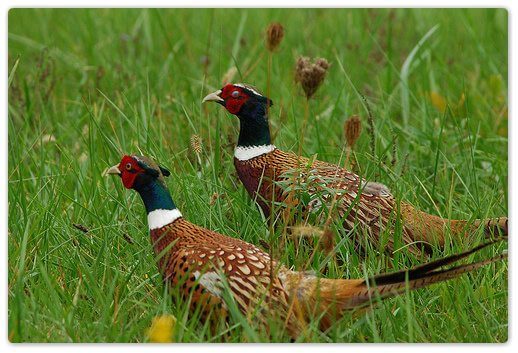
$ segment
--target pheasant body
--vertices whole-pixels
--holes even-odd
[[[491,244],[484,244],[470,251],[431,262],[409,270],[380,275],[366,279],[325,279],[303,272],[292,271],[273,259],[265,252],[250,243],[221,234],[196,225],[184,219],[172,200],[163,179],[169,173],[166,169],[159,167],[149,158],[137,156],[125,156],[119,165],[109,169],[107,173],[120,175],[125,186],[138,191],[146,207],[151,238],[159,269],[164,281],[179,292],[184,299],[190,300],[191,309],[200,308],[205,320],[215,313],[226,318],[231,300],[246,317],[268,328],[268,320],[275,319],[284,324],[288,333],[295,339],[303,332],[309,320],[316,316],[320,317],[319,326],[324,330],[328,328],[347,311],[367,305],[377,293],[383,298],[400,294],[407,289],[417,289],[438,282],[454,278],[485,265],[503,259],[505,255],[445,270],[439,268],[453,263]]]
[[[226,107],[229,112],[237,116],[240,121],[240,131],[234,159],[234,164],[240,179],[251,197],[258,203],[266,217],[281,215],[294,204],[301,206],[285,218],[287,224],[306,219],[310,212],[322,212],[323,208],[332,213],[333,219],[342,221],[344,232],[366,233],[368,242],[376,248],[391,253],[395,250],[395,225],[400,224],[402,229],[400,246],[407,244],[418,245],[407,248],[418,254],[422,249],[429,251],[432,245],[443,246],[449,235],[456,242],[482,225],[488,235],[501,233],[508,235],[507,217],[474,221],[470,224],[464,220],[454,220],[444,219],[418,210],[405,201],[397,201],[385,185],[366,180],[340,166],[317,160],[313,160],[280,150],[271,144],[268,122],[268,109],[271,104],[271,100],[259,94],[257,90],[242,84],[228,84],[220,90],[207,96],[204,101],[215,101]],[[302,200],[293,190],[299,188],[312,200]],[[389,234],[382,249],[380,249],[381,236],[385,232]],[[278,207],[280,203],[288,207]]]

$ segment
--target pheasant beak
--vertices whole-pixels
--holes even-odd
[[[109,175],[121,175],[121,171],[119,170],[118,165],[115,165],[105,170],[103,174],[104,176]]]
[[[219,96],[219,95],[223,91],[219,90],[205,96],[202,102],[203,103],[207,102],[208,101],[214,101],[219,103],[224,102],[224,99]]]

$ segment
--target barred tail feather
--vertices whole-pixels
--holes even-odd
[[[497,218],[493,218],[481,220],[476,220],[474,223],[475,226],[478,227],[482,226],[487,236],[495,235],[499,235],[508,236],[508,217],[499,217]]]
[[[486,265],[506,259],[507,253],[479,261],[444,269],[443,267],[457,262],[491,245],[508,239],[504,237],[480,245],[466,252],[446,257],[406,270],[374,276],[365,280],[353,280],[306,278],[302,283],[304,287],[314,289],[306,292],[310,296],[305,300],[309,305],[308,307],[314,308],[319,311],[313,313],[322,313],[321,325],[323,329],[328,328],[330,324],[340,317],[344,311],[365,307],[377,297],[384,299],[400,295],[407,290],[414,290],[426,287],[435,283],[441,282],[456,278],[466,273],[474,271]]]
[[[445,240],[449,234],[455,237],[466,237],[474,233],[478,229],[482,227],[487,237],[498,236],[508,236],[508,217],[501,217],[470,221],[464,220],[454,220],[446,219],[417,210],[409,204],[401,203],[401,214],[403,218],[405,229],[410,235],[413,241],[422,242],[435,245],[444,246]]]
[[[407,282],[403,281],[369,288],[369,297],[374,293],[378,293],[383,299],[401,294],[408,288],[409,290],[413,290],[425,287],[432,284],[453,279],[462,275],[462,274],[476,270],[486,265],[503,260],[507,259],[507,253],[505,253],[488,259],[473,263],[458,266],[445,270],[433,271],[425,274],[416,279]]]

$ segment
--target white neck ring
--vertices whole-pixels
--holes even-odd
[[[245,161],[273,151],[276,147],[272,144],[268,145],[254,146],[245,146],[247,147],[239,146],[236,147],[234,155],[237,159],[241,161]]]
[[[173,222],[179,218],[183,216],[178,209],[169,210],[167,209],[157,209],[148,213],[148,222],[149,230],[159,229]]]

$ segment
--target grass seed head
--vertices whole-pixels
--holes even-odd
[[[360,118],[356,115],[353,115],[345,121],[344,128],[345,136],[348,147],[349,145],[352,149],[353,148],[361,133],[362,127]]]
[[[275,51],[278,47],[282,41],[284,37],[284,27],[279,23],[271,23],[268,27],[266,31],[266,48],[271,52]]]
[[[307,99],[310,99],[312,97],[323,82],[327,73],[327,71],[330,65],[326,59],[322,58],[318,58],[312,63],[310,58],[306,57],[299,57],[296,64],[295,73],[295,80],[300,83],[305,93]]]
[[[201,139],[199,135],[194,134],[194,135],[191,136],[190,142],[192,150],[197,154],[201,154],[202,150],[202,143]]]
[[[323,233],[322,229],[314,226],[309,225],[295,225],[288,228],[292,237],[296,239],[297,238],[308,238],[315,237],[320,238],[323,234]]]

